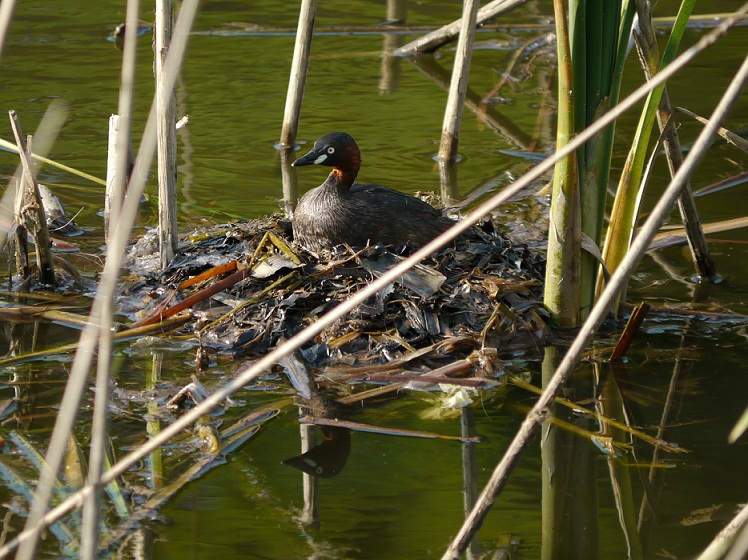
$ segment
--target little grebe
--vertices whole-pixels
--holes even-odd
[[[313,251],[318,251],[345,243],[354,246],[364,246],[369,242],[395,246],[407,244],[413,248],[426,244],[455,223],[443,215],[439,211],[420,199],[384,186],[353,183],[361,166],[360,150],[352,137],[345,132],[333,132],[316,141],[311,151],[294,162],[293,166],[320,164],[334,167],[322,185],[307,192],[299,201],[292,220],[294,238],[297,243]]]

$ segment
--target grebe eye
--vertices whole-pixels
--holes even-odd
[[[328,154],[333,154],[335,152],[335,148],[331,146],[332,147],[328,147],[326,151],[327,151]]]

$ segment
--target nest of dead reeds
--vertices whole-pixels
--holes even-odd
[[[443,363],[468,360],[456,373],[490,375],[491,365],[499,355],[533,347],[544,334],[544,321],[538,315],[544,265],[543,254],[508,240],[489,219],[373,296],[301,349],[299,358],[309,370],[323,371],[328,379],[351,369],[370,372],[364,378],[391,381],[388,364],[398,364],[419,365],[419,375],[430,374],[435,381],[451,373],[439,368]],[[194,319],[187,327],[198,334],[202,347],[241,358],[263,355],[403,259],[409,248],[368,247],[358,251],[342,245],[323,255],[314,255],[291,243],[290,224],[277,215],[244,223],[216,226],[193,232],[167,271],[144,275],[126,295],[149,294],[149,308],[139,310],[137,327],[155,322],[190,308]],[[136,265],[148,250],[143,245],[134,247],[129,260]]]

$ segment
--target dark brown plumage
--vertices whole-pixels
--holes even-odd
[[[360,151],[352,136],[343,132],[335,132],[327,135],[316,141],[311,151],[294,162],[294,167],[314,164],[332,166],[332,170],[323,184],[309,191],[300,199],[293,217],[293,231],[296,242],[313,251],[319,251],[344,243],[354,246],[362,246],[379,242],[389,245],[407,245],[417,247],[425,244],[455,223],[425,202],[412,196],[384,186],[367,184],[353,184],[361,165]]]

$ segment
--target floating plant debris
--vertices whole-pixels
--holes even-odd
[[[357,251],[341,245],[322,255],[313,255],[292,244],[289,224],[277,215],[257,220],[203,229],[190,235],[192,242],[182,248],[167,271],[146,273],[126,295],[127,301],[148,301],[147,309],[123,309],[125,313],[138,318],[138,325],[156,321],[189,307],[195,319],[187,327],[198,333],[202,345],[237,358],[263,355],[396,264],[408,253],[406,247],[392,249],[377,245]],[[368,366],[390,363],[400,356],[452,339],[461,343],[446,354],[453,361],[465,358],[478,348],[506,348],[509,341],[526,341],[543,336],[545,325],[537,313],[544,263],[542,254],[513,243],[500,234],[496,224],[488,220],[383,289],[301,349],[300,356],[312,371],[345,365]],[[136,246],[130,257],[133,263],[141,262]],[[434,351],[420,360],[433,360],[439,357]]]

